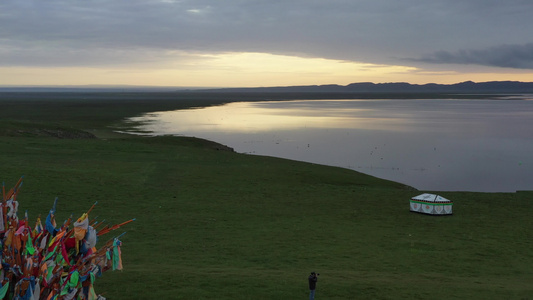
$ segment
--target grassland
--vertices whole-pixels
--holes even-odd
[[[93,214],[114,224],[132,218],[138,219],[126,227],[123,250],[124,271],[108,272],[98,279],[96,289],[110,299],[306,299],[308,291],[306,279],[310,270],[320,273],[317,289],[317,299],[527,299],[533,297],[533,268],[532,193],[482,193],[444,192],[438,193],[454,201],[454,215],[450,217],[430,217],[409,212],[408,199],[422,192],[397,183],[379,179],[350,170],[267,157],[254,156],[219,150],[219,145],[204,140],[182,137],[163,137],[149,138],[118,134],[112,130],[127,125],[121,122],[122,118],[144,112],[218,104],[232,100],[223,97],[163,94],[4,94],[0,95],[0,177],[9,187],[23,174],[24,184],[20,195],[21,211],[28,210],[31,220],[49,210],[55,197],[59,197],[58,214],[60,220],[88,209],[94,202],[99,201]]]

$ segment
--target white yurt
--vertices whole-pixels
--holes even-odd
[[[452,215],[452,209],[453,203],[452,201],[438,195],[425,193],[411,198],[410,203],[410,211],[415,212],[432,215]]]

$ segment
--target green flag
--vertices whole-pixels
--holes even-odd
[[[0,288],[0,299],[4,299],[5,296],[9,289],[9,280],[5,285]]]
[[[26,243],[26,250],[29,255],[33,255],[35,252],[35,247],[34,249],[31,237],[31,234],[28,234],[28,241]]]

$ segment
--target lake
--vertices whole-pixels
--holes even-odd
[[[278,157],[347,168],[378,177],[404,183],[420,190],[447,191],[514,192],[518,190],[533,190],[533,101],[525,99],[519,100],[402,99],[370,100],[310,100],[247,102],[237,102],[211,107],[152,113],[130,119],[145,122],[137,129],[149,131],[154,135],[174,135],[193,136],[210,140],[232,147],[236,152]]]

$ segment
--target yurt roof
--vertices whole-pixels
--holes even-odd
[[[420,195],[419,195],[412,198],[412,200],[415,200],[429,202],[453,202],[441,196],[433,194],[425,193]]]

